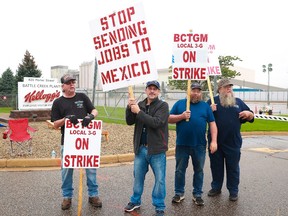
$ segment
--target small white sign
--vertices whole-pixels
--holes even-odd
[[[196,33],[184,33],[180,34],[174,34],[173,39],[173,51],[172,74],[172,80],[206,80],[207,69],[208,61],[207,63],[208,55],[208,34]]]
[[[64,142],[64,146],[62,166],[65,168],[100,168],[101,139],[102,129],[102,120],[92,120],[90,124],[86,127],[82,127],[82,119],[78,119],[79,123],[76,125],[72,124],[69,119],[66,119],[65,123]]]
[[[54,78],[47,78],[31,77],[24,77],[24,80],[22,81],[27,82],[38,82],[53,83],[57,83],[58,81],[58,79]]]

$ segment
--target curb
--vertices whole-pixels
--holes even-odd
[[[253,132],[241,132],[241,135],[244,136],[251,136],[256,135],[254,136],[265,135],[275,135],[284,136],[288,136],[288,132],[286,131],[275,131],[271,132],[267,131],[257,131]]]
[[[61,166],[61,162],[60,158],[54,158],[56,159],[48,158],[34,158],[30,159],[0,159],[0,169],[21,168],[55,168],[60,168]],[[129,153],[129,154],[107,155],[101,156],[100,161],[101,159],[101,165],[105,165],[121,163],[132,162],[134,159],[134,153]],[[284,132],[274,132],[264,131],[260,131],[258,132],[243,132],[240,134],[244,137],[245,136],[256,136],[271,135],[288,136],[288,132],[282,131]],[[166,154],[167,157],[176,155],[175,154],[175,148],[169,148]]]
[[[60,158],[33,158],[31,159],[0,159],[0,168],[30,168],[34,167],[32,168],[57,167],[61,168],[61,162]],[[109,155],[105,155],[100,157],[101,163],[99,163],[105,165],[110,164],[121,163],[132,162],[134,159],[134,153],[128,153],[130,154]],[[171,148],[166,152],[166,156],[174,156],[175,152],[175,148]]]

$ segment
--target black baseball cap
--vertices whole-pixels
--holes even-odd
[[[193,89],[197,89],[202,90],[202,89],[201,85],[197,82],[193,82],[195,83],[192,83],[191,87],[192,91]]]

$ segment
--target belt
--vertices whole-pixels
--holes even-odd
[[[145,147],[147,147],[149,145],[147,144],[139,144]]]

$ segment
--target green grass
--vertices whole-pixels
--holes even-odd
[[[242,125],[241,130],[242,132],[257,131],[288,131],[288,122],[286,121],[264,120],[266,119],[255,119],[254,123],[246,123]],[[97,119],[101,120],[104,122],[109,123],[122,124],[126,125],[125,116],[125,108],[117,108],[111,107],[97,106],[96,109],[97,109],[99,113]],[[0,107],[0,113],[10,113],[11,108],[7,107]],[[169,124],[169,129],[174,130],[175,130],[175,124],[171,124],[170,126]],[[287,115],[280,115],[282,116],[286,116],[287,118]]]
[[[13,109],[10,107],[0,107],[0,113],[11,113],[9,112]]]
[[[104,121],[102,122],[111,123],[122,124],[126,124],[125,117],[125,108],[117,108],[111,107],[97,106],[96,108],[98,111],[98,115],[97,119]]]
[[[246,123],[242,125],[241,130],[242,132],[257,131],[288,131],[288,122],[286,121],[264,120],[266,119],[256,119],[255,118],[254,123]],[[99,113],[98,119],[108,123],[125,124],[126,124],[125,117],[125,108],[119,108],[115,109],[111,107],[106,108],[99,106],[97,109]],[[170,126],[169,124],[169,129],[174,130],[176,128],[175,124],[171,124]],[[108,113],[108,118],[107,116]]]
[[[242,124],[241,130],[242,132],[257,131],[288,131],[288,121],[284,121],[268,120],[260,119],[256,119],[255,118],[254,123],[248,123]]]
[[[115,109],[111,107],[107,107],[105,108],[102,106],[97,107],[96,108],[98,111],[98,115],[97,119],[104,121],[102,122],[111,123],[122,124],[126,125],[125,114],[125,112],[126,108],[119,108]],[[175,124],[172,124],[168,126],[170,130],[174,130],[176,129],[176,125]],[[108,113],[108,118],[107,116]]]

